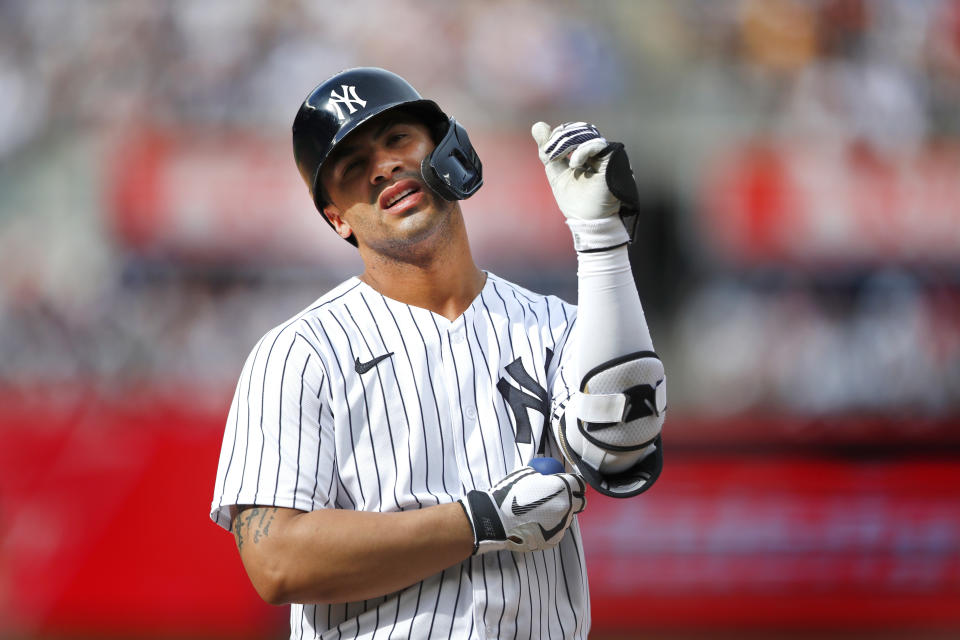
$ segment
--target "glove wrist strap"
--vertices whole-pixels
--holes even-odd
[[[457,502],[464,512],[474,537],[473,549],[471,555],[477,555],[479,544],[476,527],[471,511],[467,503],[466,499],[457,500]]]
[[[474,556],[483,548],[490,545],[481,544],[487,541],[503,542],[507,536],[497,509],[489,493],[483,491],[473,490],[467,493],[465,508],[468,513],[475,535]]]
[[[628,243],[630,239],[627,231],[619,216],[617,215],[599,219],[588,220],[568,218],[566,222],[572,232],[575,250],[580,253],[601,251],[623,245]]]

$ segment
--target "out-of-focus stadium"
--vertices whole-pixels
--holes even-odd
[[[347,66],[384,66],[404,76],[466,126],[484,163],[485,187],[463,205],[479,265],[530,288],[576,301],[575,255],[528,133],[533,121],[589,120],[628,148],[645,202],[632,262],[656,345],[671,377],[663,475],[653,490],[634,500],[614,501],[592,492],[583,520],[596,638],[817,637],[947,638],[960,632],[960,8],[958,0],[390,1],[118,0],[13,0],[0,3],[0,638],[282,638],[288,633],[286,611],[260,602],[244,574],[232,539],[207,519],[224,419],[242,363],[259,336],[362,267],[354,249],[331,232],[316,212],[293,164],[289,129],[300,102],[317,83]]]

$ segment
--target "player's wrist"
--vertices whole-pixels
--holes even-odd
[[[456,501],[462,510],[467,522],[469,528],[472,546],[471,555],[476,555],[478,551],[478,542],[476,532],[476,528],[474,524],[472,516],[464,498]]]
[[[604,218],[589,220],[572,218],[568,218],[566,222],[573,236],[574,246],[578,253],[586,253],[602,251],[626,245],[630,239],[628,232],[619,216],[613,216]]]

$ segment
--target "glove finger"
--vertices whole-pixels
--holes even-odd
[[[567,477],[565,480],[570,488],[572,509],[574,514],[578,514],[584,510],[586,505],[585,488],[585,484],[583,480],[579,475],[565,474]]]
[[[586,166],[592,159],[603,151],[608,145],[607,140],[601,137],[580,144],[571,154],[569,160],[569,165],[576,169],[587,168]]]
[[[544,144],[550,137],[551,129],[550,125],[543,121],[539,121],[532,126],[531,133],[538,147],[542,148]]]
[[[500,480],[497,485],[507,484],[521,476],[524,476],[539,473],[532,467],[528,465],[516,469]]]
[[[565,156],[574,147],[590,140],[602,137],[594,126],[587,123],[572,123],[558,128],[554,132],[543,151],[552,160]]]

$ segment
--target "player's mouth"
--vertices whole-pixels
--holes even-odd
[[[419,204],[425,196],[421,184],[413,179],[406,179],[398,182],[384,190],[379,197],[378,204],[383,211],[392,215],[404,213]]]

